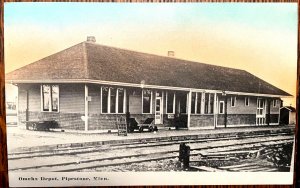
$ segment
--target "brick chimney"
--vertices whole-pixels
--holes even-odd
[[[174,57],[175,56],[175,52],[173,51],[168,51],[168,57]]]
[[[96,38],[93,36],[87,36],[87,42],[95,43],[96,42]]]

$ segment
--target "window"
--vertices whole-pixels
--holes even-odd
[[[245,106],[249,106],[249,97],[245,97]]]
[[[119,88],[117,89],[118,97],[118,113],[124,113],[124,108],[125,98],[124,100],[125,96],[124,90],[123,88]]]
[[[110,90],[110,113],[116,113],[116,89],[111,87]]]
[[[124,113],[125,101],[125,89],[121,88],[107,87],[102,87],[101,90],[101,105],[102,113]]]
[[[214,95],[212,94],[210,94],[209,102],[210,106],[209,111],[210,109],[210,113],[211,115],[214,111]]]
[[[187,102],[188,98],[187,96],[189,95],[185,94],[179,94],[178,97],[179,103],[179,107],[180,111],[178,112],[185,114],[187,113]]]
[[[191,106],[191,113],[194,114],[200,114],[201,112],[201,93],[192,93]]]
[[[108,113],[108,104],[109,88],[107,87],[102,87],[101,96],[102,100],[101,104],[102,104],[101,110],[102,108],[102,113]]]
[[[224,101],[220,101],[219,106],[219,114],[224,114]]]
[[[204,106],[204,113],[207,114],[212,114],[214,110],[214,94],[210,93],[205,93]]]
[[[56,111],[57,113],[58,109],[59,94],[59,90],[58,85],[52,85],[51,90],[52,88],[52,94],[51,92],[52,96],[52,111]]]
[[[273,107],[277,107],[277,100],[275,98],[273,101]]]
[[[175,93],[169,92],[167,92],[166,95],[166,101],[167,113],[174,114],[175,108]]]
[[[57,85],[43,85],[41,86],[42,100],[42,111],[54,112],[58,112],[59,108],[59,86]]]
[[[205,93],[204,106],[204,113],[207,114],[208,114],[209,110],[209,94],[207,93]]]
[[[191,104],[191,113],[194,114],[195,114],[196,102],[196,93],[192,93]]]
[[[197,93],[196,100],[197,98],[196,103],[196,114],[200,114],[201,112],[201,103],[202,97],[201,99],[202,93]]]
[[[151,90],[143,90],[142,95],[142,107],[143,113],[151,113],[152,111],[152,94]]]
[[[236,101],[236,97],[231,97],[231,107],[235,107]]]
[[[262,99],[258,99],[257,111],[257,115],[263,115],[264,113],[264,101]]]

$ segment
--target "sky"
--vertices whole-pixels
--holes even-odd
[[[131,4],[121,3],[5,3],[4,8],[5,72],[7,73],[28,64],[86,40],[86,36],[95,36],[97,43],[105,45],[165,56],[169,50],[174,51],[177,58],[241,69],[245,70],[282,89],[296,97],[297,46],[297,3],[291,3],[178,3],[168,3],[164,4],[154,3],[135,3]],[[284,99],[284,105],[295,105],[295,98]]]

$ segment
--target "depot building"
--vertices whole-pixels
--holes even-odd
[[[73,46],[6,74],[6,82],[18,86],[18,126],[24,126],[25,121],[46,121],[53,120],[57,122],[62,129],[79,130],[111,130],[116,129],[116,118],[129,116],[141,121],[147,118],[154,118],[154,123],[158,128],[179,126],[175,123],[180,121],[180,128],[193,129],[213,129],[219,127],[278,125],[280,118],[281,97],[290,97],[291,95],[244,70],[230,68],[189,61],[166,56],[160,56],[96,44],[94,37],[88,37],[88,40]]]

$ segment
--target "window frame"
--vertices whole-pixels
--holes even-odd
[[[219,101],[219,110],[218,109],[219,114],[226,114],[225,113],[225,101]],[[221,113],[221,107],[220,109],[221,105],[220,104],[223,103],[223,109],[222,107],[223,112]]]
[[[192,94],[194,93],[195,95],[195,99],[194,103],[195,102],[194,106],[194,110],[193,114],[191,111],[191,114],[196,115],[201,115],[202,98],[202,92],[194,92]],[[200,107],[199,109],[201,110],[198,112],[197,113],[198,107]],[[200,101],[199,105],[198,102],[198,101]],[[191,106],[193,106],[192,103]]]
[[[175,114],[175,99],[176,97],[175,92],[171,92],[173,93],[173,107],[172,111],[174,111],[172,113],[168,112],[168,97],[169,93],[170,92],[166,91],[166,114]]]
[[[153,103],[152,105],[153,101],[153,91],[149,89],[151,91],[150,98],[150,112],[148,113],[144,113],[143,109],[144,107],[144,99],[143,101],[144,94],[144,90],[148,90],[146,89],[142,89],[142,106],[141,111],[142,109],[142,114],[152,114],[153,112],[152,107],[153,109]]]
[[[203,93],[204,105],[203,114],[206,115],[210,115],[214,114],[214,110],[215,106],[214,103],[215,103],[214,99],[215,101],[214,97],[214,93]],[[206,110],[206,102],[207,104],[207,113]],[[212,113],[211,111],[212,108]],[[212,100],[212,104],[211,102]]]
[[[126,108],[126,89],[121,87],[102,86],[101,86],[101,114],[125,114]],[[108,88],[107,105],[107,112],[103,112],[103,88],[106,87]],[[124,93],[123,100],[123,111],[124,112],[120,113],[118,107],[119,109],[119,89],[123,89]],[[111,88],[115,89],[115,112],[112,113],[111,110]]]
[[[250,98],[249,97],[245,97],[245,106],[249,106],[250,104]],[[247,103],[248,103],[248,104],[247,105]]]
[[[41,101],[41,112],[53,112],[57,113],[60,112],[60,92],[59,85],[57,84],[42,84],[40,85]],[[49,85],[50,89],[50,96],[49,107],[49,111],[45,111],[44,108],[44,97],[43,86],[45,85]],[[51,87],[56,86],[57,86],[58,90],[58,95],[57,99],[58,97],[57,104],[57,110],[55,111],[53,111],[53,94],[52,92],[53,88]]]
[[[236,96],[232,97],[231,96],[230,106],[232,107],[236,107]],[[234,105],[232,102],[234,101]],[[233,100],[233,99],[234,99],[235,100]]]

